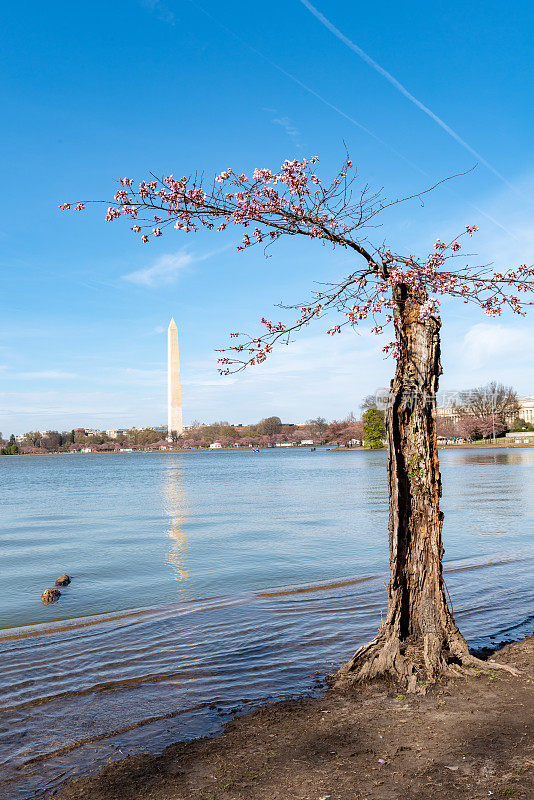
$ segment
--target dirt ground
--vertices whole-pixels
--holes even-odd
[[[423,696],[407,697],[390,685],[382,684],[342,692],[330,689],[320,698],[274,704],[233,720],[219,737],[168,746],[161,756],[137,755],[109,765],[96,775],[70,782],[53,794],[54,800],[274,800],[441,800],[534,797],[534,756],[532,736],[534,713],[534,636],[505,647],[492,658],[522,670],[519,678],[499,670],[441,684]]]

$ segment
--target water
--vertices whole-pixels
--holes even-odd
[[[384,582],[387,578],[387,494],[385,453],[310,451],[305,448],[261,451],[12,457],[0,459],[1,487],[0,552],[3,593],[0,602],[1,697],[0,758],[5,780],[4,796],[15,800],[44,794],[61,780],[100,766],[104,760],[137,749],[159,751],[170,742],[215,731],[233,713],[267,700],[312,690],[318,677],[334,669],[376,631],[386,604]],[[460,626],[472,645],[499,643],[532,632],[532,566],[534,562],[534,449],[506,451],[445,450],[440,455],[444,489],[446,579]],[[74,579],[56,605],[44,607],[40,593],[64,570]]]

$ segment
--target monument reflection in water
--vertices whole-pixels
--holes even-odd
[[[174,572],[174,579],[180,582],[182,586],[186,583],[190,575],[187,565],[186,559],[189,548],[189,541],[184,531],[184,527],[187,517],[187,507],[185,494],[183,486],[183,478],[181,464],[173,461],[166,465],[165,480],[165,486],[163,496],[163,509],[168,518],[170,526],[166,532],[173,541],[172,545],[167,556],[167,560]]]

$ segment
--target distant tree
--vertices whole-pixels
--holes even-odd
[[[42,447],[49,451],[57,451],[60,447],[62,443],[62,438],[58,431],[48,431],[41,439],[41,447]]]
[[[451,418],[437,416],[437,433],[438,437],[446,439],[452,439],[458,436],[457,426]]]
[[[462,437],[474,441],[486,438],[490,438],[494,435],[499,436],[508,429],[507,424],[500,419],[495,419],[488,415],[475,417],[470,415],[463,415],[459,420],[457,424],[457,429],[459,430]]]
[[[0,455],[17,455],[19,452],[19,448],[16,442],[14,434],[11,434],[7,446],[0,448]]]
[[[505,425],[519,414],[519,406],[517,394],[513,387],[493,381],[483,386],[461,392],[457,406],[458,412],[462,415],[469,415],[481,420],[491,418]]]
[[[311,426],[319,431],[326,431],[328,424],[325,418],[320,416],[314,419],[307,420],[307,425]]]
[[[476,419],[478,431],[483,438],[488,438],[500,436],[508,430],[508,423],[500,418],[495,419],[491,416],[483,416]]]
[[[32,447],[40,447],[41,443],[41,434],[37,431],[32,432],[24,433],[23,444]]]
[[[157,432],[152,428],[144,428],[138,432],[137,436],[137,440],[136,444],[140,446],[145,446],[153,442],[154,442],[160,438]]]
[[[329,424],[328,429],[328,441],[339,444],[337,446],[346,446],[354,440],[362,441],[364,434],[362,423],[359,421],[352,422],[345,420],[343,421],[334,421]]]
[[[282,427],[281,419],[275,415],[271,417],[265,418],[260,421],[257,426],[257,430],[260,435],[276,435],[281,431]]]
[[[456,427],[459,433],[460,437],[469,441],[473,441],[482,438],[477,427],[477,420],[472,416],[461,415],[458,421]]]
[[[196,432],[195,430],[195,436],[205,441],[209,444],[211,444],[218,440],[220,436],[221,427],[219,423],[213,423],[213,424],[201,426]]]
[[[509,427],[510,432],[533,431],[534,429],[534,425],[521,418],[516,418]]]
[[[378,449],[383,446],[385,435],[384,417],[382,412],[375,408],[370,408],[362,415],[363,434],[365,445],[371,449]]]
[[[386,401],[382,392],[377,390],[374,394],[365,396],[360,405],[362,413],[370,409],[374,409],[380,412],[385,420]]]
[[[72,445],[75,441],[75,432],[73,428],[70,433],[70,442]]]
[[[239,430],[229,425],[225,425],[220,427],[220,437],[231,440],[234,442],[240,438],[240,434]]]

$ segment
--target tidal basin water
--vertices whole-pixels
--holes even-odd
[[[2,583],[0,598],[0,767],[3,781],[0,798],[44,797],[59,781],[99,767],[106,759],[137,750],[159,751],[170,742],[215,732],[231,714],[264,702],[314,690],[318,679],[334,669],[376,631],[386,607],[387,555],[386,453],[288,449],[283,450],[17,457],[1,458],[0,556]],[[532,594],[534,554],[534,449],[476,450],[441,450],[446,580],[458,624],[473,646],[492,646],[534,631]],[[64,571],[73,578],[56,605],[44,607],[39,596]]]

